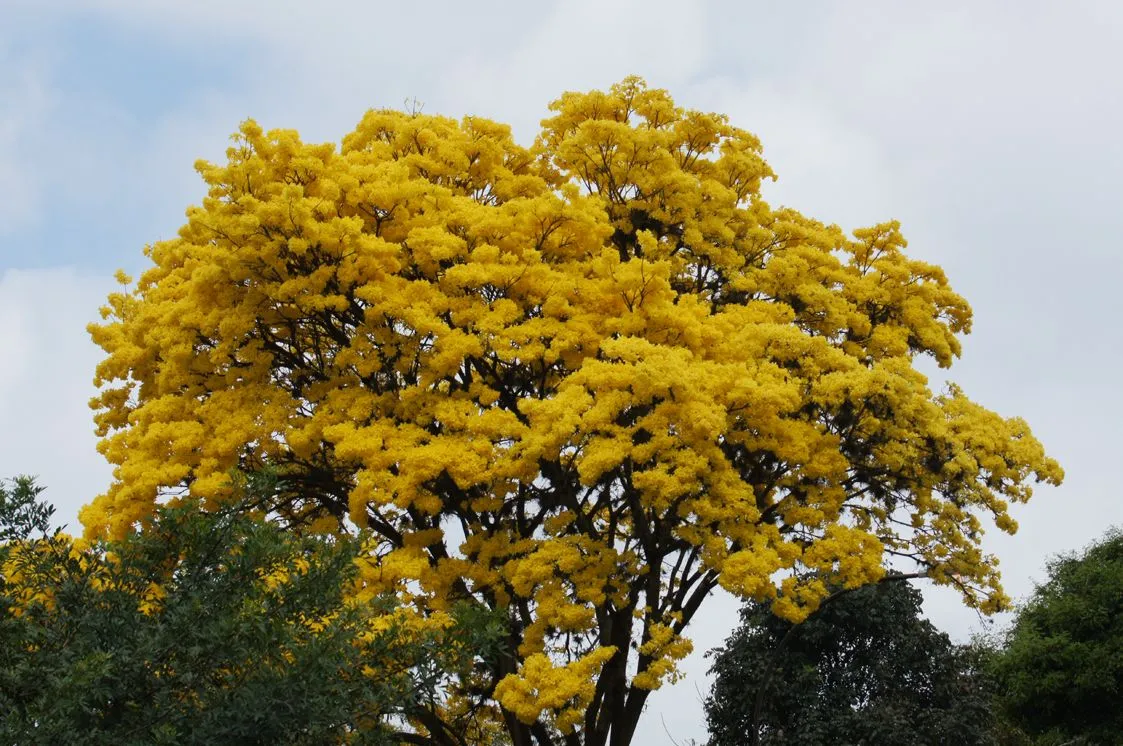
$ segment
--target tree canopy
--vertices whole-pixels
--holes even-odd
[[[714,686],[705,703],[711,746],[738,746],[796,744],[835,746],[866,744],[980,746],[994,743],[990,684],[971,649],[959,647],[921,616],[921,593],[903,581],[891,581],[838,593],[798,626],[775,616],[767,603],[750,602],[742,609],[742,624],[713,655]]]
[[[1117,529],[1083,552],[1059,556],[1048,563],[1048,578],[1019,610],[992,662],[1002,706],[1011,722],[1042,746],[1060,744],[1123,744],[1123,711],[1118,704],[1123,693],[1123,535]]]
[[[87,543],[15,518],[30,512],[50,515],[32,482],[22,478],[10,490],[0,485],[0,529],[11,533],[0,545],[0,718],[0,742],[89,745],[168,744],[391,744],[409,720],[420,718],[441,699],[441,682],[495,646],[495,624],[480,615],[459,614],[438,633],[417,629],[391,599],[367,600],[355,562],[363,554],[357,542],[298,536],[231,510],[206,515],[190,505],[160,509],[145,530],[108,543]]]
[[[970,604],[989,610],[1004,603],[996,567],[979,545],[986,518],[1012,532],[1009,504],[1029,498],[1033,480],[1057,483],[1062,473],[1021,419],[1005,419],[973,402],[956,386],[935,394],[914,364],[921,355],[950,366],[972,321],[969,307],[938,267],[909,257],[897,222],[845,232],[762,199],[761,184],[773,176],[756,137],[719,115],[680,108],[666,92],[632,77],[606,91],[563,94],[531,147],[516,145],[507,126],[478,117],[452,118],[386,110],[370,111],[340,145],[303,143],[296,132],[243,124],[221,164],[197,164],[208,190],[176,237],[146,248],[152,266],[112,297],[91,333],[107,355],[97,368],[96,424],[116,479],[81,515],[90,536],[119,535],[147,519],[159,502],[186,491],[210,510],[228,501],[227,471],[275,468],[285,484],[256,507],[302,530],[339,531],[368,526],[382,541],[375,581],[428,615],[466,599],[507,615],[508,653],[457,688],[449,712],[491,712],[472,703],[492,701],[516,744],[628,744],[650,691],[676,676],[676,663],[692,649],[684,630],[717,584],[746,598],[775,599],[776,613],[795,621],[813,611],[831,585],[858,586],[880,578],[885,558],[911,559],[936,582],[956,585]],[[463,743],[448,732],[439,743]]]

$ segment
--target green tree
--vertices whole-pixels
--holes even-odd
[[[30,476],[20,476],[10,480],[0,480],[0,543],[26,539],[37,533],[45,537],[51,530],[51,520],[54,513],[54,507],[38,498],[43,491]]]
[[[51,509],[37,500],[39,490],[30,479],[21,479],[0,488],[0,530],[7,539],[0,548],[0,708],[0,742],[79,744],[283,744],[396,743],[408,738],[425,711],[440,706],[438,687],[451,670],[461,671],[494,638],[495,624],[465,609],[444,636],[413,634],[389,601],[350,603],[347,595],[357,581],[354,559],[360,551],[358,540],[297,535],[234,510],[207,515],[191,504],[161,509],[145,529],[114,542],[86,544],[46,529]]]
[[[990,743],[991,714],[989,692],[971,649],[958,647],[920,615],[921,594],[906,582],[895,581],[837,593],[802,624],[794,625],[773,615],[767,604],[749,603],[742,609],[742,624],[720,649],[713,650],[715,683],[706,705],[711,746],[794,744],[893,744],[897,746]]]
[[[1048,578],[1021,608],[991,664],[997,682],[1002,709],[1011,722],[1039,744],[1123,744],[1123,707],[1119,707],[1123,689],[1123,533],[1115,529],[1085,551],[1057,557],[1048,563]]]

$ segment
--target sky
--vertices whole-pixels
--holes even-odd
[[[339,141],[369,108],[422,106],[427,113],[483,116],[511,124],[518,140],[529,145],[550,101],[563,91],[604,88],[632,73],[670,91],[680,105],[729,114],[734,124],[758,134],[779,181],[765,188],[767,199],[850,229],[892,218],[901,220],[911,256],[941,265],[976,313],[961,360],[945,374],[976,400],[1006,416],[1023,416],[1068,473],[1063,487],[1039,489],[1030,504],[1016,508],[1018,535],[988,534],[985,546],[1000,557],[1007,591],[1022,598],[1042,579],[1047,557],[1084,546],[1123,519],[1116,482],[1123,425],[1123,390],[1120,386],[1123,253],[1123,103],[1117,71],[1123,69],[1123,4],[1115,2],[802,2],[623,0],[404,3],[193,0],[1,0],[0,25],[0,476],[36,473],[65,523],[106,485],[110,471],[97,453],[87,403],[99,354],[84,330],[109,291],[118,267],[134,275],[145,267],[143,245],[176,235],[186,207],[201,200],[204,187],[191,166],[198,157],[219,160],[239,122],[251,116],[267,127],[297,128],[306,141]],[[719,644],[736,622],[736,602],[720,596],[699,614],[686,680],[653,696],[635,743],[667,744],[706,740],[701,696],[707,690],[705,650]],[[980,619],[945,591],[926,589],[926,612],[958,641],[980,629]]]

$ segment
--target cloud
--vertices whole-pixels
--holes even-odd
[[[103,490],[109,483],[110,469],[95,451],[92,418],[87,402],[94,393],[92,374],[100,355],[83,328],[97,317],[97,309],[114,285],[113,278],[84,275],[65,268],[33,271],[5,270],[0,277],[0,327],[4,334],[4,353],[0,360],[0,478],[24,474],[36,475],[47,490],[45,497],[57,507],[56,518],[77,531],[77,509]]]
[[[40,208],[44,184],[41,174],[36,171],[34,154],[41,144],[36,136],[46,119],[51,106],[51,101],[43,79],[42,63],[36,60],[28,60],[16,65],[0,44],[0,100],[4,100],[4,113],[0,115],[0,237],[32,221]]]
[[[793,207],[828,223],[837,223],[848,229],[883,221],[893,214],[897,176],[881,143],[866,130],[849,123],[830,102],[774,80],[739,80],[728,77],[710,77],[687,88],[678,98],[692,107],[727,113],[734,124],[752,132],[761,139],[766,159],[778,176],[777,182],[765,182],[765,197],[774,203]]]
[[[32,13],[16,5],[13,11],[22,23],[0,29],[0,94],[6,103],[0,117],[0,266],[45,267],[62,263],[106,270],[140,255],[140,246],[160,234],[171,235],[181,221],[184,207],[202,195],[190,164],[201,154],[221,155],[227,134],[237,127],[238,118],[230,115],[237,98],[221,86],[195,85],[194,75],[213,74],[215,61],[191,64],[192,51],[160,38],[135,38],[97,18],[64,15],[58,8]],[[227,83],[240,84],[241,78],[235,72],[226,76]]]
[[[706,58],[705,35],[706,6],[703,2],[578,0],[553,4],[551,11],[538,23],[512,33],[503,44],[493,47],[477,46],[449,69],[440,81],[439,98],[452,111],[482,115],[511,124],[519,140],[528,144],[538,132],[538,121],[547,115],[546,105],[564,91],[606,88],[629,75],[638,74],[660,87],[674,87],[685,83],[700,70]]]
[[[297,127],[310,139],[338,139],[371,107],[400,107],[406,99],[418,98],[429,111],[458,115],[469,113],[534,125],[548,102],[563,90],[607,85],[631,73],[645,74],[661,84],[678,84],[697,72],[705,57],[706,3],[627,0],[580,0],[576,2],[516,3],[493,0],[469,4],[399,4],[390,11],[383,5],[331,0],[314,4],[285,0],[262,7],[206,0],[190,3],[143,0],[45,0],[56,20],[79,12],[135,39],[158,38],[175,47],[196,47],[199,35],[208,35],[207,55],[228,56],[234,48],[249,44],[252,50],[228,76],[239,78],[241,96],[231,104],[230,129],[243,117],[253,115],[269,126]]]

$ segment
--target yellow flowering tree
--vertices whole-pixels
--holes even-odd
[[[773,177],[756,138],[719,115],[681,109],[667,94],[631,77],[605,92],[567,93],[554,103],[533,146],[521,147],[501,123],[381,110],[368,113],[341,145],[303,143],[295,132],[243,124],[223,164],[198,163],[209,190],[175,238],[147,247],[152,266],[111,298],[92,336],[108,355],[97,369],[96,423],[116,481],[81,514],[89,533],[116,535],[145,520],[159,502],[184,491],[214,507],[228,499],[227,471],[275,468],[285,484],[259,506],[302,530],[337,531],[364,525],[381,537],[365,570],[373,589],[398,592],[425,615],[466,599],[507,613],[508,653],[448,695],[448,713],[495,713],[515,744],[628,744],[650,691],[676,676],[675,663],[691,650],[684,631],[714,587],[773,603],[776,613],[796,621],[814,610],[830,585],[856,586],[880,579],[888,558],[915,562],[920,573],[960,589],[968,604],[990,611],[1004,602],[995,563],[980,548],[984,518],[1013,532],[1007,505],[1028,499],[1032,480],[1057,483],[1063,475],[1021,419],[1005,419],[974,403],[956,386],[934,394],[914,363],[925,354],[946,368],[958,354],[972,314],[938,267],[908,257],[896,222],[846,233],[761,199],[761,182]],[[437,743],[459,743],[457,734],[421,724],[417,732]]]

